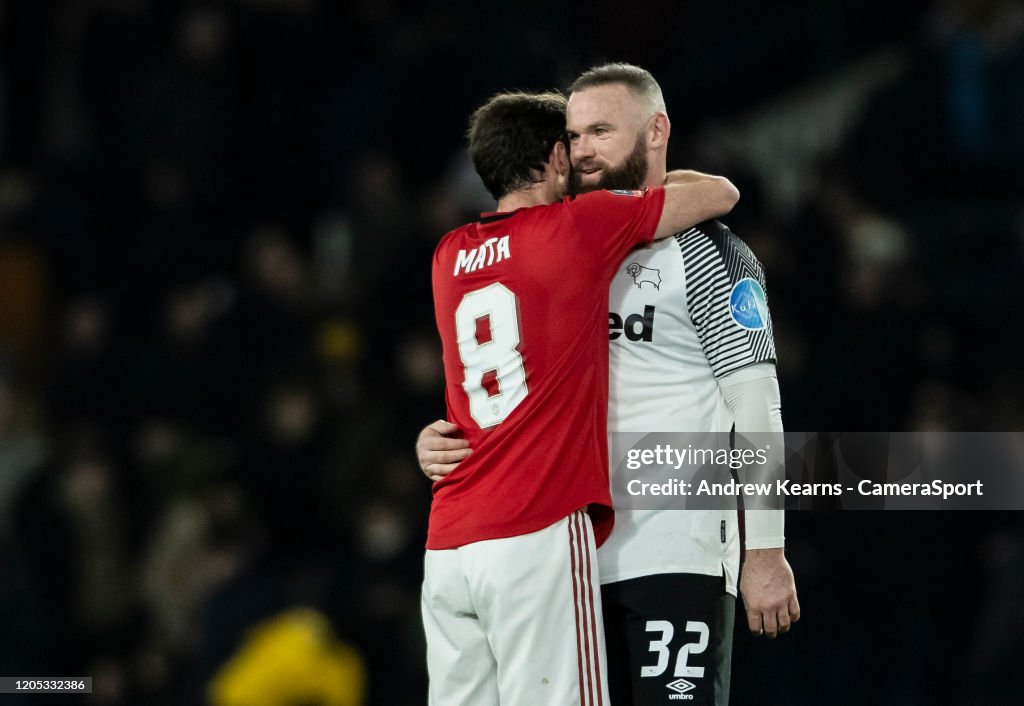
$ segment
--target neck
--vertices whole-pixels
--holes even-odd
[[[664,184],[667,174],[667,160],[664,152],[660,152],[650,156],[648,169],[646,177],[645,186],[650,187],[661,186]]]
[[[542,182],[529,187],[510,193],[498,200],[496,212],[500,213],[513,211],[518,209],[551,203],[551,199],[546,197],[544,190],[544,183]]]

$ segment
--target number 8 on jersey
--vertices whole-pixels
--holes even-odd
[[[499,282],[467,293],[455,311],[459,355],[464,368],[463,388],[468,397],[470,414],[481,428],[489,428],[502,422],[527,396],[528,390],[523,360],[518,348],[521,338],[518,314],[518,304],[515,294]]]

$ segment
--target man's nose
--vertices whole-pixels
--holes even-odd
[[[593,141],[588,135],[580,135],[571,147],[571,154],[574,162],[578,159],[594,156]]]

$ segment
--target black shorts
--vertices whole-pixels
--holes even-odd
[[[726,592],[723,577],[676,573],[653,575],[602,585],[602,596],[607,647],[610,697],[613,706],[647,706],[661,704],[683,704],[722,706],[728,703],[733,629],[735,618],[735,598]]]

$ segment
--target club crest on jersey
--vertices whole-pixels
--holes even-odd
[[[643,195],[644,191],[634,190],[628,190],[612,189],[614,190],[607,190],[612,194],[623,196],[639,197]]]
[[[730,316],[741,327],[748,330],[761,330],[767,326],[768,318],[768,309],[764,290],[758,281],[749,277],[741,280],[734,285],[731,292],[729,302]]]
[[[655,288],[660,290],[661,278],[659,269],[647,268],[636,263],[630,263],[625,270],[626,274],[633,278],[633,280],[637,287],[641,289],[644,283],[651,283]]]

